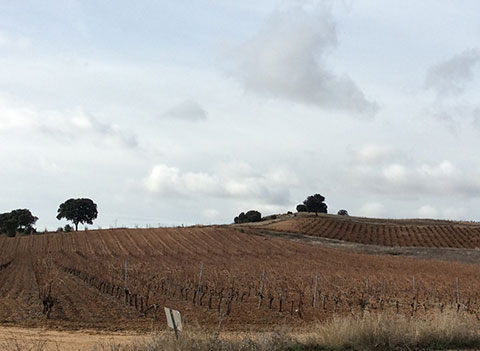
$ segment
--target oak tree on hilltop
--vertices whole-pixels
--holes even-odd
[[[324,202],[326,198],[319,194],[313,194],[315,195],[308,196],[306,200],[302,203],[306,206],[308,212],[314,212],[317,216],[319,212],[322,213],[327,213],[327,206]]]
[[[16,235],[16,233],[30,234],[35,231],[34,225],[38,218],[32,215],[29,209],[17,209],[8,213],[4,213],[0,214],[0,233],[5,233],[9,236],[12,237]]]
[[[91,199],[85,198],[73,199],[73,198],[66,201],[59,206],[57,218],[59,220],[63,218],[72,221],[75,226],[75,230],[78,231],[78,224],[81,223],[93,224],[93,220],[97,218],[98,213],[97,206]]]

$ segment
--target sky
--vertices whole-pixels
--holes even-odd
[[[0,213],[27,207],[38,217],[37,229],[54,229],[67,223],[55,219],[59,204],[70,198],[91,198],[98,206],[99,217],[91,228],[229,223],[242,211],[256,209],[266,215],[291,211],[309,195],[319,193],[325,196],[330,214],[344,208],[353,216],[392,218],[434,218],[480,221],[480,30],[478,1],[426,0],[230,1],[220,0],[178,1],[0,0]]]

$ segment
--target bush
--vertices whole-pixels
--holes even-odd
[[[307,208],[304,204],[300,204],[296,206],[296,211],[299,212],[307,212]]]
[[[345,216],[349,216],[348,211],[344,209],[340,209],[337,213],[337,215]]]
[[[64,231],[67,232],[71,232],[73,231],[73,227],[68,224],[67,223],[64,227]]]
[[[234,218],[234,223],[238,224],[242,223],[257,222],[261,221],[262,217],[260,212],[256,210],[250,210],[246,212],[247,213],[241,212],[238,216]]]

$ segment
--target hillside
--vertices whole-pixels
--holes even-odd
[[[263,228],[275,231],[302,234],[364,244],[397,247],[432,247],[455,248],[466,248],[473,249],[480,248],[480,224],[474,223],[421,219],[390,220],[319,214],[318,216],[306,213],[293,217],[285,217],[267,224]]]
[[[180,310],[186,324],[215,327],[221,315],[225,327],[245,329],[282,323],[300,326],[338,314],[362,313],[365,309],[399,311],[405,313],[425,313],[431,309],[460,308],[479,313],[480,270],[474,265],[355,253],[299,242],[256,235],[254,225],[247,230],[240,226],[210,226],[202,227],[144,229],[118,229],[51,234],[12,238],[0,237],[0,321],[4,324],[74,328],[128,329],[149,330],[154,326],[165,328],[164,305]],[[54,303],[47,321],[43,303],[48,295]],[[269,224],[273,226],[289,223],[285,221]],[[201,263],[205,270],[200,281]],[[126,259],[128,278],[124,270]],[[455,290],[458,277],[459,291]]]

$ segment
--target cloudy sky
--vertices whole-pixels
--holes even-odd
[[[344,207],[351,215],[399,218],[416,217],[480,220],[480,30],[478,1],[428,0],[277,1],[271,0],[127,1],[21,0],[0,2],[0,212],[27,207],[39,218],[37,227],[53,229],[66,223],[55,220],[58,204],[71,197],[90,197],[98,204],[99,216],[93,227],[226,223],[241,211],[256,209],[268,215],[292,210],[310,194],[324,194],[331,214]]]

